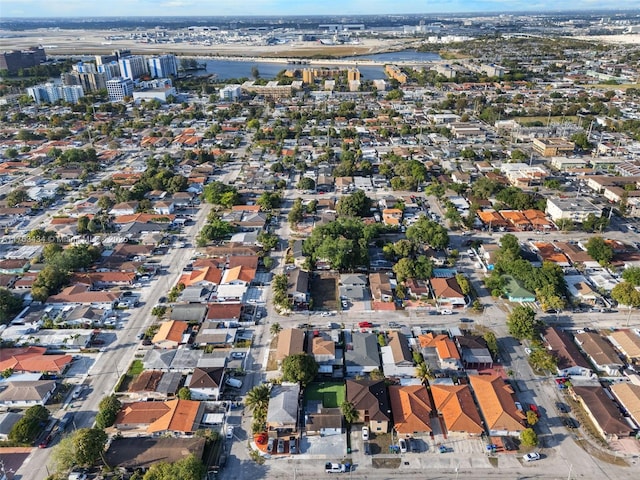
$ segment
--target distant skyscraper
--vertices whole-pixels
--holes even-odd
[[[110,101],[123,101],[125,97],[133,96],[133,81],[128,78],[119,77],[114,79],[108,80],[106,83],[107,90]]]
[[[178,66],[176,56],[171,54],[158,56],[149,58],[148,63],[150,74],[152,78],[162,78],[166,77],[177,76]]]
[[[140,56],[130,56],[119,59],[119,63],[120,68],[120,73],[122,77],[132,79],[130,80],[135,80],[145,75],[148,75],[148,71],[147,64],[144,57]]]
[[[359,81],[360,79],[360,71],[356,68],[350,68],[349,70],[348,68],[347,78],[349,82],[354,81]]]
[[[104,73],[106,80],[108,80],[119,77],[121,76],[120,65],[116,60],[111,62],[98,65],[98,72]]]

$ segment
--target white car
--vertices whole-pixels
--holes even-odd
[[[453,313],[453,311],[448,309],[442,309],[440,312],[441,315],[452,315]]]
[[[362,428],[362,437],[363,441],[368,441],[369,439],[369,431],[368,427],[364,426]]]
[[[407,453],[408,449],[407,448],[407,442],[406,440],[401,438],[399,441],[400,452],[403,453]]]
[[[523,456],[523,460],[526,462],[530,462],[540,460],[541,457],[539,453],[535,452],[531,452]]]
[[[233,437],[234,430],[234,426],[230,425],[228,425],[226,429],[226,438],[228,439],[232,439]]]

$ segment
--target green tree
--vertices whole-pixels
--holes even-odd
[[[205,185],[202,195],[205,201],[214,205],[218,205],[226,207],[230,207],[237,204],[239,200],[239,196],[236,188],[217,181]]]
[[[6,324],[22,309],[23,301],[21,297],[14,294],[6,288],[0,287],[0,324]]]
[[[545,348],[534,348],[529,357],[529,361],[534,368],[540,371],[549,372],[556,372],[557,368],[557,358]]]
[[[571,141],[575,143],[576,147],[577,147],[583,150],[589,150],[593,148],[593,144],[589,140],[587,134],[584,132],[578,132],[571,136]]]
[[[363,191],[359,190],[350,195],[341,197],[336,208],[338,214],[342,216],[351,217],[364,217],[370,215],[371,201]]]
[[[304,353],[300,354],[296,354],[285,357],[282,364],[283,381],[300,383],[303,388],[314,379],[317,374],[319,367],[317,363],[313,357]]]
[[[622,278],[627,282],[635,286],[640,286],[640,267],[629,267],[622,272]]]
[[[533,426],[538,423],[539,419],[536,413],[537,412],[531,411],[533,410],[528,410],[526,413],[526,420],[528,425]]]
[[[483,338],[485,341],[489,350],[494,357],[497,357],[499,350],[497,339],[494,333],[490,331],[484,332]]]
[[[350,425],[359,421],[359,411],[355,409],[355,406],[351,402],[345,401],[340,406],[342,414],[347,424]]]
[[[270,330],[271,335],[275,336],[275,335],[279,334],[282,329],[281,325],[277,322],[276,322],[271,325]]]
[[[268,406],[269,401],[270,397],[270,388],[268,384],[261,384],[253,387],[247,394],[245,401],[245,405],[252,411],[261,410],[265,410]]]
[[[537,446],[538,442],[538,438],[536,432],[531,428],[527,428],[521,432],[520,437],[521,442],[522,446],[529,447],[533,447]]]
[[[621,305],[629,306],[627,307],[631,308],[636,308],[640,307],[640,292],[636,289],[634,285],[626,281],[624,281],[619,283],[612,289],[611,293],[611,297],[617,302]]]
[[[180,388],[177,395],[179,399],[186,400],[191,400],[191,391],[189,387],[183,386],[185,387]]]
[[[464,295],[469,295],[471,292],[471,285],[469,281],[465,275],[461,274],[456,274],[455,278],[461,290]]]
[[[51,455],[52,455],[53,465],[57,472],[70,470],[76,463],[74,440],[73,435],[63,437],[54,448]]]
[[[268,192],[264,192],[259,196],[255,203],[260,206],[262,210],[266,211],[270,211],[280,206],[282,199],[279,193]]]
[[[47,422],[49,418],[49,411],[44,407],[40,405],[35,405],[26,410],[24,414],[13,426],[9,432],[8,437],[10,441],[25,444],[31,444],[41,432],[41,426]]]
[[[86,216],[79,216],[77,222],[77,231],[80,235],[81,234],[89,233],[89,229],[88,227],[90,219]]]
[[[312,179],[308,177],[302,177],[299,181],[297,185],[297,188],[301,190],[315,190],[316,186],[315,181]]]
[[[433,371],[429,365],[425,362],[420,362],[416,367],[416,371],[415,373],[417,378],[425,385],[428,381],[435,379],[435,375]]]
[[[430,220],[425,217],[421,217],[416,223],[407,229],[406,235],[409,240],[416,242],[430,245],[433,249],[445,249],[449,243],[449,239],[447,231],[444,227],[437,223]]]
[[[83,428],[75,431],[72,436],[75,450],[75,464],[82,466],[93,466],[103,456],[104,450],[108,437],[106,433],[100,428]]]
[[[206,468],[201,461],[193,455],[190,455],[173,463],[162,462],[154,464],[144,475],[143,480],[201,480],[206,472]]]
[[[614,254],[613,249],[601,236],[595,236],[590,238],[587,242],[586,246],[587,252],[592,258],[598,262],[603,265],[610,263],[613,258]]]
[[[304,219],[304,211],[301,198],[297,198],[294,202],[290,211],[288,215],[288,222],[294,227]]]
[[[535,316],[535,312],[531,307],[527,306],[517,305],[507,317],[507,325],[509,333],[516,338],[521,339],[535,339],[540,325]]]
[[[112,426],[116,419],[116,417],[122,406],[115,394],[103,398],[99,405],[99,410],[96,416],[96,426],[103,429]]]

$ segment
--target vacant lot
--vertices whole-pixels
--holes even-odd
[[[337,274],[329,273],[315,274],[310,282],[311,286],[311,297],[313,301],[313,310],[321,310],[329,311],[338,309],[338,294],[337,292],[338,278]]]
[[[312,400],[321,400],[324,408],[337,408],[344,402],[345,396],[345,387],[343,383],[339,382],[324,382],[320,383],[313,383],[307,386],[305,390],[305,402]]]

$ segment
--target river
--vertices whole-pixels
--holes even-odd
[[[223,80],[246,77],[250,79],[252,67],[257,67],[261,78],[272,79],[282,70],[295,68],[299,69],[307,67],[307,65],[291,64],[280,62],[270,62],[263,59],[257,60],[226,59],[208,58],[198,58],[199,62],[206,64],[206,70],[199,70],[193,74],[200,76],[214,74],[218,79]],[[325,66],[334,67],[350,67],[357,66],[363,79],[371,80],[387,78],[384,72],[384,66],[380,64],[358,64],[358,62],[368,63],[373,62],[388,63],[399,62],[416,64],[440,60],[440,56],[432,52],[420,52],[413,50],[406,50],[397,52],[391,52],[369,55],[344,58],[345,63],[341,64],[339,60],[333,60]],[[314,68],[323,66],[319,59],[313,63]]]

